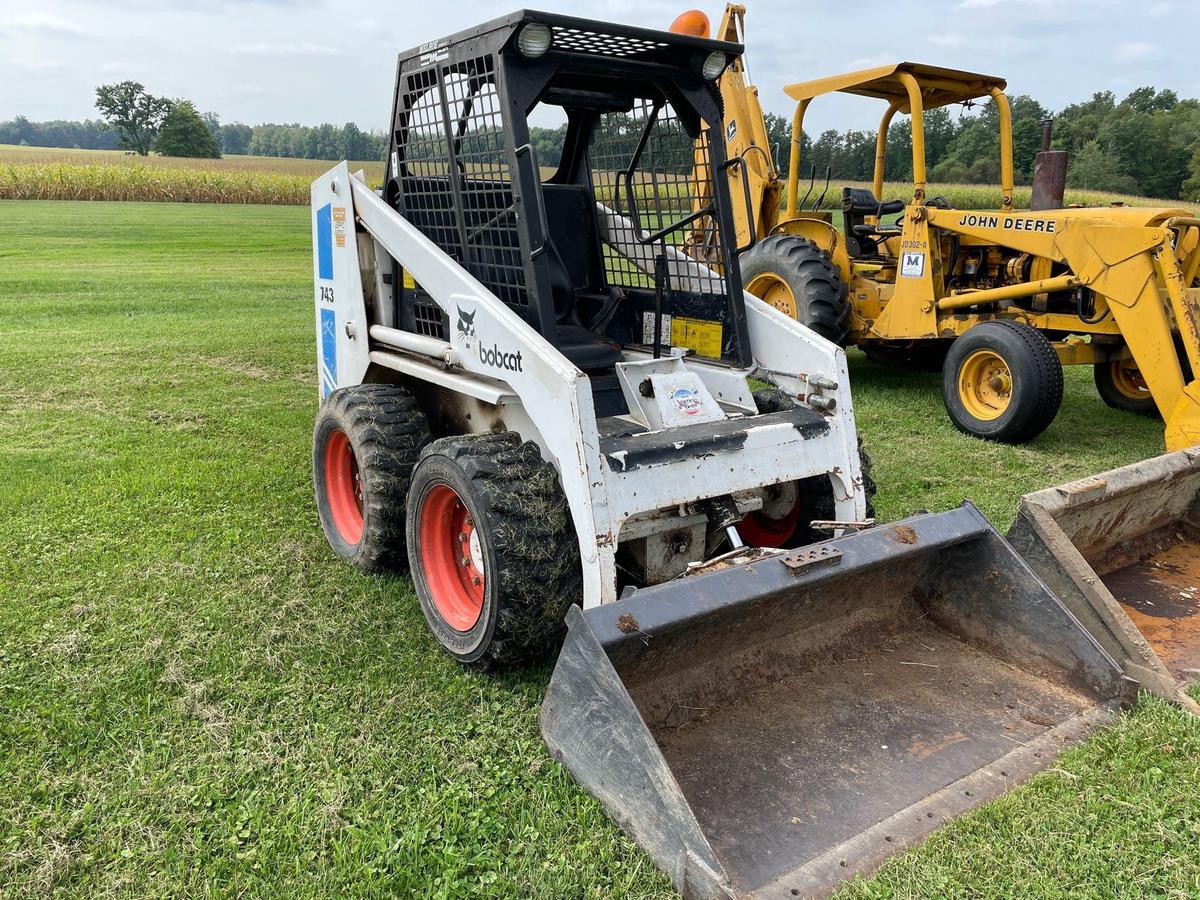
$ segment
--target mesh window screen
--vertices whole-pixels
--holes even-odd
[[[528,301],[512,188],[513,174],[504,129],[493,58],[487,55],[450,67],[434,67],[407,75],[404,123],[397,136],[403,211],[408,219],[503,301],[522,312]],[[419,332],[444,336],[444,318],[435,304],[414,300],[413,319]]]
[[[642,99],[630,113],[605,113],[593,132],[589,148],[589,159],[597,200],[621,216],[610,228],[609,245],[631,247],[639,243],[635,225],[645,236],[675,225],[681,226],[662,237],[661,241],[714,268],[710,271],[690,266],[687,289],[700,293],[724,296],[727,288],[720,272],[724,263],[717,219],[707,214],[685,225],[686,219],[712,201],[712,170],[707,128],[702,129],[699,142],[690,136],[668,103],[656,108],[654,101]],[[654,288],[652,269],[635,265],[623,254],[605,245],[605,267],[608,284],[625,287]],[[649,128],[642,154],[630,170],[638,145]],[[656,242],[651,249],[651,257],[662,253],[662,243]]]

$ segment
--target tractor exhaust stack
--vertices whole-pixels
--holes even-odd
[[[790,552],[717,563],[713,570],[628,595],[615,603],[568,614],[569,633],[542,706],[541,727],[550,751],[652,857],[685,896],[779,898],[825,895],[842,879],[874,869],[886,856],[920,839],[944,821],[999,794],[1050,762],[1064,744],[1083,737],[1130,696],[1133,684],[971,505],[945,513],[918,517]]]
[[[1200,716],[1200,708],[1184,691],[1185,686],[1200,679],[1200,447],[1153,458],[1077,481],[1024,496],[1007,539],[1113,658],[1146,689]]]
[[[1063,150],[1051,150],[1050,144],[1053,119],[1047,119],[1042,122],[1043,128],[1043,136],[1041,150],[1035,156],[1033,182],[1030,210],[1035,211],[1063,208],[1064,202],[1069,153]]]

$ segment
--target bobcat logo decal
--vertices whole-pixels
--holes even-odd
[[[458,315],[457,328],[458,337],[469,347],[473,342],[476,336],[474,320],[476,313],[475,311],[468,313],[463,310],[461,306],[457,306],[457,311]]]

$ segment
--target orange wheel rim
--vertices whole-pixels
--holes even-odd
[[[477,624],[481,616],[486,586],[486,579],[481,540],[469,511],[462,499],[454,489],[444,484],[435,484],[422,496],[418,521],[420,544],[420,563],[433,603],[442,619],[456,631],[467,632]]]
[[[331,431],[326,441],[324,455],[324,472],[325,490],[329,505],[332,522],[342,540],[351,545],[358,544],[362,536],[364,525],[362,480],[356,456],[345,432],[336,429]]]

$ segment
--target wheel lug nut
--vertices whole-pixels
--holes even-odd
[[[460,543],[465,543],[469,539],[465,533],[461,533],[457,536]]]
[[[481,584],[481,578],[478,576],[474,576],[472,580],[472,583],[477,586]]]
[[[466,556],[461,559],[461,564],[464,568],[468,566],[469,564],[469,560]]]

